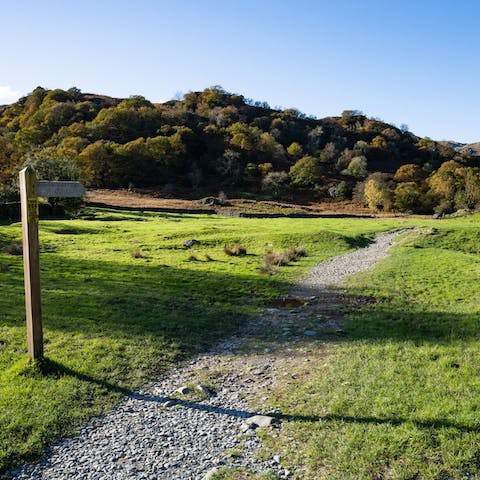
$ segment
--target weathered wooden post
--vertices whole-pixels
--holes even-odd
[[[43,355],[43,336],[42,319],[39,250],[38,221],[38,196],[45,197],[81,197],[85,191],[83,185],[79,182],[60,182],[38,181],[35,172],[30,166],[20,171],[19,177],[20,189],[23,245],[24,273],[27,332],[28,353],[31,359],[41,359]]]
[[[34,171],[30,166],[20,171],[20,188],[23,246],[24,274],[27,331],[28,354],[31,359],[39,359],[43,357],[43,338],[40,281],[39,248],[38,227],[38,214],[37,181],[36,175]]]

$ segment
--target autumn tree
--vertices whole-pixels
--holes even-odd
[[[82,172],[82,179],[87,186],[102,187],[115,187],[119,185],[113,182],[112,175],[114,168],[114,155],[112,146],[112,142],[98,140],[85,148],[79,155],[79,162]]]
[[[397,182],[418,182],[422,180],[425,176],[425,175],[420,166],[415,164],[406,164],[399,167],[396,172],[393,179]]]
[[[394,204],[396,209],[403,212],[411,212],[415,213],[420,209],[421,205],[422,192],[418,185],[414,182],[404,182],[399,184],[398,184],[394,192]]]
[[[368,175],[367,166],[367,160],[365,156],[356,156],[351,160],[346,169],[341,173],[352,176],[358,179],[364,178]]]
[[[322,167],[318,158],[310,156],[306,156],[297,161],[291,168],[289,174],[293,184],[300,186],[312,186],[320,182],[322,175]]]
[[[451,160],[443,163],[429,178],[429,185],[435,193],[448,202],[453,202],[457,190],[461,188],[463,183],[464,183],[465,171],[464,167],[456,161]]]
[[[381,150],[385,150],[387,147],[387,142],[383,136],[379,135],[372,139],[371,144],[372,147]]]
[[[301,157],[303,153],[303,149],[301,145],[297,142],[292,142],[287,149],[287,153],[293,157],[295,158],[299,158]]]
[[[392,209],[393,203],[393,194],[392,187],[390,184],[386,175],[379,172],[377,172],[370,175],[365,182],[364,195],[368,207],[373,210],[383,210],[388,211]]]

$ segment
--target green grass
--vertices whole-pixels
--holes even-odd
[[[375,298],[375,302],[350,312],[345,318],[346,338],[335,344],[319,345],[316,361],[302,382],[279,386],[270,399],[270,405],[280,407],[286,418],[296,417],[285,423],[279,438],[266,436],[265,441],[275,453],[281,450],[287,464],[305,467],[308,479],[443,479],[480,478],[480,243],[479,216],[436,222],[434,231],[393,248],[392,255],[373,271],[358,275],[350,280],[348,288],[352,296]]]
[[[20,224],[0,224],[0,472],[38,456],[47,444],[74,431],[91,416],[107,410],[123,395],[166,371],[179,360],[204,349],[236,328],[271,298],[287,290],[291,282],[313,264],[330,256],[367,244],[376,233],[410,221],[381,221],[354,219],[245,219],[210,216],[123,212],[102,210],[92,219],[41,221],[40,226],[43,309],[46,359],[43,364],[32,364],[27,361],[22,258],[6,253],[9,245],[21,239]],[[309,256],[280,269],[277,275],[268,276],[258,273],[262,256],[269,250],[282,250],[293,245],[307,248]],[[228,258],[223,252],[224,245],[245,245],[248,255]],[[199,240],[201,244],[188,250],[183,249],[183,242],[192,238]]]

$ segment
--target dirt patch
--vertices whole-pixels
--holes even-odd
[[[272,300],[269,305],[269,306],[273,307],[294,308],[299,307],[305,305],[305,300],[296,298],[284,297],[280,297],[282,298],[277,298]]]
[[[203,204],[197,199],[179,198],[169,198],[156,191],[140,191],[98,189],[88,191],[85,195],[86,202],[98,206],[112,207],[139,210],[156,210],[181,213],[216,213],[233,216],[261,216],[265,215],[282,216],[368,216],[392,217],[392,214],[374,214],[367,208],[348,202],[324,202],[303,204],[243,199],[228,199],[228,206],[211,206]]]

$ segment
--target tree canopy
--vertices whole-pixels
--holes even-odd
[[[411,209],[414,202],[424,202],[428,195],[430,208],[442,202],[447,210],[462,205],[477,205],[478,159],[427,138],[417,137],[409,131],[366,116],[359,110],[345,110],[340,117],[311,118],[294,109],[272,109],[266,102],[256,102],[215,85],[200,92],[188,92],[182,98],[156,105],[140,95],[121,99],[85,93],[76,88],[48,90],[40,87],[10,106],[0,106],[0,182],[3,186],[11,184],[23,163],[34,160],[40,171],[51,172],[56,161],[59,171],[75,171],[88,186],[105,188],[142,187],[170,188],[207,194],[230,189],[256,194],[289,195],[309,191],[313,199],[349,197],[351,191],[366,191],[363,201],[377,209],[379,192],[386,196],[381,208]],[[388,182],[371,181],[375,171],[386,175]],[[48,163],[48,168],[41,169],[42,162]]]

